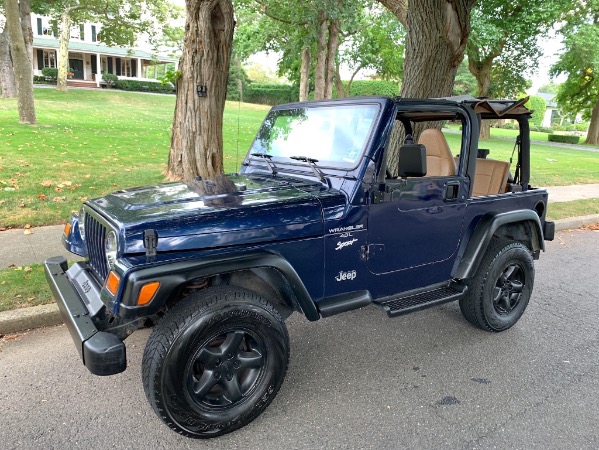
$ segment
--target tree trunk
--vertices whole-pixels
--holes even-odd
[[[0,35],[0,84],[1,96],[4,98],[15,98],[17,94],[16,87],[15,77],[13,69],[13,65],[10,53],[9,39],[6,26]]]
[[[599,145],[599,99],[593,108],[590,125],[587,134],[587,138],[585,141],[586,144]]]
[[[199,176],[207,180],[223,173],[223,117],[234,27],[233,5],[230,0],[186,0],[187,11],[183,53],[179,65],[181,75],[177,82],[177,95],[167,173],[171,179],[189,179]],[[198,95],[198,89],[205,90],[205,96]]]
[[[319,11],[319,33],[317,41],[317,50],[315,70],[314,79],[315,77],[314,100],[320,100],[325,98],[326,85],[327,55],[327,34],[328,28],[326,14],[324,11]]]
[[[69,67],[69,57],[68,46],[70,38],[70,31],[72,22],[69,8],[63,11],[61,17],[61,21],[59,39],[58,71],[57,80],[57,90],[62,91],[67,91],[67,74]]]
[[[491,84],[491,71],[493,59],[488,58],[480,62],[475,61],[474,58],[469,58],[468,61],[469,69],[472,74],[476,78],[478,97],[489,97],[489,93]],[[486,120],[482,121],[481,120],[479,138],[482,139],[490,139],[490,121]]]
[[[300,101],[304,101],[308,100],[309,94],[309,80],[311,60],[311,52],[309,47],[307,47],[302,50],[301,57],[300,87],[299,98]]]
[[[347,95],[345,91],[345,88],[342,81],[339,68],[339,64],[337,62],[335,72],[335,84],[337,92],[337,97],[339,98],[343,98],[347,97]]]
[[[404,98],[446,97],[451,95],[457,69],[463,58],[468,36],[470,31],[470,12],[475,0],[421,0],[417,2],[408,2],[406,25],[407,31],[403,81],[400,95]],[[395,176],[399,157],[399,146],[403,138],[400,133],[392,133],[390,141],[389,167]],[[414,139],[417,140],[421,131],[426,128],[441,128],[441,122],[433,123],[418,123],[414,130]],[[403,20],[398,15],[398,20]]]
[[[20,4],[15,0],[4,0],[6,21],[6,27],[8,31],[17,91],[17,100],[20,123],[31,124],[36,123],[35,108],[33,94],[33,83],[32,62],[29,58],[21,24],[21,14],[19,7],[27,13],[30,9],[30,4],[29,0],[21,0]]]
[[[23,33],[24,41],[28,58],[32,65],[33,61],[33,33],[31,23],[31,0],[21,0],[20,3],[20,9],[21,25]]]
[[[327,56],[327,62],[325,86],[325,92],[324,99],[332,99],[333,86],[336,70],[336,57],[339,45],[339,20],[331,20],[328,29]]]
[[[452,92],[456,71],[464,56],[465,47],[470,30],[470,11],[475,0],[421,0],[409,3],[407,18],[406,56],[404,66],[404,74],[401,92],[401,96],[407,98],[421,98],[450,96]]]

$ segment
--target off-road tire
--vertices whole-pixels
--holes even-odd
[[[498,332],[506,330],[511,327],[519,320],[527,306],[532,292],[534,281],[534,264],[530,250],[521,243],[503,239],[493,238],[474,277],[469,281],[467,293],[459,301],[461,311],[465,318],[473,325],[487,331]]]
[[[185,436],[195,438],[210,438],[228,433],[248,424],[265,410],[276,395],[285,377],[289,359],[289,337],[282,317],[270,302],[254,293],[240,288],[221,286],[200,291],[182,300],[157,324],[146,345],[142,365],[143,384],[147,399],[158,416],[172,429]]]

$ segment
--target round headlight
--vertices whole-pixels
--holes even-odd
[[[117,259],[117,237],[115,232],[111,230],[107,233],[106,237],[105,246],[105,254],[107,262],[110,268],[113,269]]]
[[[85,211],[82,207],[79,213],[79,230],[82,240],[85,240],[85,215],[86,215]]]

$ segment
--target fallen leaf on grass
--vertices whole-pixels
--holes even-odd
[[[53,200],[55,203],[59,203],[65,201],[66,199],[66,197],[54,197]]]
[[[27,265],[24,269],[25,272],[31,272],[32,270],[32,268],[28,266]]]
[[[47,196],[46,195],[42,193],[37,193],[39,194],[37,196],[39,200],[45,200],[43,201],[47,200]]]
[[[36,297],[30,297],[26,299],[28,300],[26,301],[30,302],[34,300],[35,300]]]
[[[61,187],[59,187],[60,185],[54,188],[54,190],[58,193],[62,192],[62,191]]]
[[[53,184],[49,181],[45,181],[41,183],[41,186],[44,187],[51,187],[52,185]]]
[[[27,228],[24,232],[25,235],[32,235],[33,233],[34,232],[28,229]]]
[[[20,208],[23,208],[27,205],[25,203],[21,203],[18,205]]]
[[[20,298],[23,296],[20,294],[18,294],[14,297],[16,298]]]
[[[5,285],[6,283],[6,281],[2,281],[1,283],[0,281],[0,285]]]

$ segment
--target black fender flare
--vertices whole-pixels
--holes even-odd
[[[224,254],[197,259],[167,263],[136,270],[128,275],[123,296],[123,301],[119,306],[121,317],[132,317],[149,316],[159,311],[173,292],[193,279],[213,276],[260,268],[265,269],[274,269],[279,276],[272,276],[269,281],[278,284],[274,288],[292,295],[292,302],[296,310],[302,313],[311,321],[319,320],[320,315],[314,302],[293,266],[282,256],[270,253],[246,253],[242,254]],[[142,286],[149,281],[160,281],[160,286],[154,298],[147,306],[136,306],[135,301]]]
[[[529,223],[533,232],[532,241],[541,250],[545,250],[542,227],[538,214],[532,210],[517,210],[508,212],[494,214],[490,213],[485,215],[480,219],[467,242],[462,243],[463,252],[457,259],[452,272],[452,277],[456,279],[467,279],[472,277],[476,272],[492,238],[496,231],[502,226],[514,223]]]

